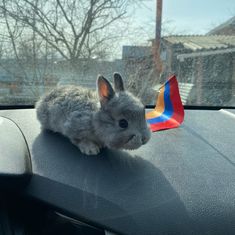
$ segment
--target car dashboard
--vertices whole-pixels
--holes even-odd
[[[133,151],[104,149],[96,156],[85,156],[65,137],[57,133],[41,130],[40,125],[36,117],[35,109],[0,110],[0,162],[0,180],[2,187],[1,194],[7,193],[14,197],[48,208],[61,218],[67,219],[73,223],[80,223],[97,228],[97,231],[107,231],[118,234],[235,234],[235,109],[205,110],[185,110],[185,120],[179,128],[156,132],[152,133],[150,141],[139,149]]]

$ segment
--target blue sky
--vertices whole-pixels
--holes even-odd
[[[169,31],[173,33],[186,34],[203,34],[207,32],[214,27],[222,23],[230,18],[235,15],[235,0],[163,0],[163,21],[168,23],[165,23],[165,28]],[[138,24],[143,27],[147,24],[154,26],[155,14],[155,8],[156,0],[146,0],[145,3],[146,7],[137,10],[135,15],[138,20]]]

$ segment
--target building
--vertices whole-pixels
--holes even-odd
[[[126,77],[130,77],[130,76],[139,72],[144,72],[146,75],[146,70],[148,70],[152,65],[153,58],[152,55],[152,48],[149,46],[128,46],[126,45],[122,47],[122,57],[123,65]]]
[[[154,73],[155,72],[154,68],[152,48],[151,46],[133,46],[123,46],[122,53],[122,58],[125,76],[127,80],[127,86],[129,91],[130,91],[140,98],[144,104],[148,105],[150,104],[154,104],[155,101],[156,91],[152,89],[154,84],[156,84],[156,77]]]
[[[209,35],[235,35],[235,17],[230,18],[228,21],[227,21],[222,24],[221,24],[213,29],[206,34]]]
[[[181,86],[181,92],[185,103],[191,105],[226,105],[232,97],[233,90],[230,88],[235,86],[235,36],[219,35],[198,35],[190,36],[188,35],[184,36],[173,36],[163,37],[161,43],[161,56],[164,68],[164,76],[166,77],[170,74],[175,73]]]

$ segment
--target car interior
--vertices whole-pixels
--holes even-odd
[[[234,132],[235,113],[234,109],[207,110],[185,109],[185,122],[178,128],[164,131],[154,132],[149,143],[136,150],[127,151],[104,149],[96,156],[84,156],[65,136],[47,131],[41,131],[34,109],[10,109],[0,111],[0,140],[1,152],[0,156],[1,204],[1,234],[103,234],[107,233],[122,234],[234,234],[235,230],[234,223],[235,218],[234,201],[235,186],[234,161]]]
[[[203,0],[191,1],[183,0],[29,0],[0,0],[0,235],[235,235],[235,1]]]

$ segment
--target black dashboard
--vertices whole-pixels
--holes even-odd
[[[20,192],[21,197],[50,206],[56,211],[73,219],[119,234],[209,234],[235,234],[235,110],[185,110],[185,120],[180,128],[157,132],[153,133],[150,142],[137,150],[131,151],[123,151],[104,149],[98,156],[85,156],[63,136],[47,131],[41,131],[34,109],[24,109],[20,110],[0,110],[0,182],[7,186],[22,185]]]

